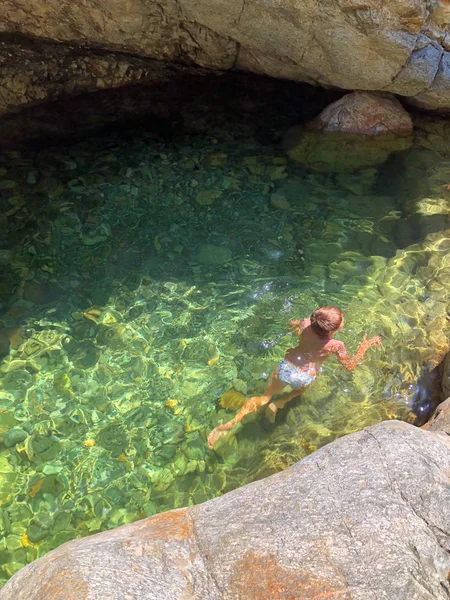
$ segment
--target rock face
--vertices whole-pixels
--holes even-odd
[[[413,129],[413,124],[410,116],[397,99],[391,95],[385,95],[366,92],[355,92],[346,95],[337,101],[329,105],[312,123],[310,127],[317,131],[355,133],[374,135],[388,133],[395,133],[399,135],[409,135]]]
[[[442,390],[445,398],[450,397],[450,352],[446,357],[443,366],[442,386]]]
[[[450,41],[447,25],[450,21],[448,0],[364,0],[303,0],[299,2],[256,0],[164,0],[157,2],[106,0],[88,0],[81,2],[66,0],[3,0],[0,21],[0,111],[4,112],[42,99],[67,86],[67,76],[85,89],[121,84],[127,77],[127,61],[130,65],[129,74],[133,79],[142,77],[132,60],[114,55],[120,53],[130,56],[168,61],[176,61],[217,70],[237,69],[282,78],[341,88],[385,91],[407,96],[421,106],[432,108],[450,108]],[[39,58],[43,45],[57,56],[65,48],[74,61],[47,60],[48,71]],[[89,58],[93,50],[102,52],[93,68]],[[94,69],[99,75],[93,78],[85,70]],[[45,45],[48,40],[56,44],[52,49]],[[113,53],[109,60],[104,52]]]
[[[323,448],[285,471],[198,506],[169,512],[110,531],[67,543],[17,573],[0,592],[0,600],[96,600],[129,598],[135,600],[263,600],[311,600],[324,597],[337,600],[393,599],[398,600],[447,600],[450,593],[449,575],[450,493],[450,441],[446,434],[427,432],[397,421],[389,421],[343,438]]]
[[[442,431],[450,435],[450,353],[448,353],[441,365],[442,369],[442,389],[443,397],[448,399],[438,405],[431,418],[423,427],[423,429],[431,431]]]
[[[441,431],[446,433],[450,436],[450,398],[440,404],[436,409],[433,415],[429,421],[421,428],[429,431]]]
[[[2,37],[0,33],[0,114],[14,112],[21,108],[37,105],[43,102],[91,91],[114,88],[139,83],[149,83],[156,86],[178,79],[188,70],[181,65],[169,65],[152,59],[133,56],[118,52],[106,52],[69,45],[44,42],[36,42],[32,43],[28,40],[1,42]],[[190,67],[189,72],[193,74],[202,73],[201,69]]]
[[[330,172],[355,171],[383,163],[392,152],[408,149],[412,144],[413,123],[409,115],[396,98],[388,94],[378,94],[366,92],[355,92],[346,95],[323,110],[317,118],[303,126],[293,127],[287,134],[284,144],[289,157],[295,162],[300,163],[310,170]]]

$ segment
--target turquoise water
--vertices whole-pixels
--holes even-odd
[[[261,130],[289,125],[276,117],[266,123],[226,119],[197,133],[166,140],[145,132],[100,136],[73,145],[5,152],[0,156],[1,224],[7,233],[0,254],[1,343],[12,347],[0,364],[0,570],[3,581],[25,564],[65,541],[171,509],[200,502],[280,470],[341,435],[388,418],[412,419],[411,406],[422,365],[435,365],[447,347],[450,228],[446,185],[450,180],[450,161],[421,144],[384,166],[350,175],[313,174],[287,162],[276,134],[261,136]],[[290,319],[308,316],[316,306],[337,303],[345,312],[346,326],[339,336],[353,352],[364,333],[383,336],[384,348],[369,351],[365,365],[348,374],[331,359],[318,380],[303,397],[279,413],[274,425],[261,416],[241,428],[213,453],[206,448],[206,436],[214,426],[231,418],[245,397],[262,391],[275,364],[294,341],[286,326]]]

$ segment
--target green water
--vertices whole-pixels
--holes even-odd
[[[337,437],[388,418],[411,419],[410,406],[422,364],[435,364],[447,345],[449,299],[445,289],[450,272],[450,209],[444,185],[450,181],[450,161],[420,146],[382,168],[344,176],[311,174],[287,162],[278,144],[251,133],[265,124],[246,124],[245,132],[225,121],[218,129],[165,141],[149,133],[100,137],[73,146],[5,152],[0,156],[1,225],[6,234],[0,254],[3,276],[0,282],[2,335],[11,338],[12,349],[0,363],[0,568],[3,581],[23,565],[69,539],[110,528],[166,510],[198,503],[284,468]],[[337,303],[345,312],[346,326],[338,336],[354,352],[362,335],[383,335],[384,348],[369,351],[365,365],[348,374],[332,358],[308,393],[280,412],[273,426],[263,416],[245,425],[213,454],[204,443],[210,430],[236,413],[219,405],[222,394],[234,389],[236,398],[261,392],[273,367],[294,340],[286,326],[290,319],[308,316],[316,306]]]

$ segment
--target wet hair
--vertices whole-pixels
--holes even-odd
[[[327,306],[316,309],[312,314],[310,318],[312,327],[319,336],[325,336],[335,332],[338,330],[343,320],[343,313],[337,306]]]

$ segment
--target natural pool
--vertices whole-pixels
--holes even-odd
[[[0,155],[1,227],[5,234],[0,252],[1,343],[12,348],[0,363],[0,570],[3,581],[29,561],[69,539],[120,525],[165,510],[200,502],[285,468],[331,440],[386,418],[410,419],[416,380],[424,364],[435,365],[447,347],[449,297],[445,289],[450,275],[449,160],[421,144],[381,168],[352,175],[313,174],[287,162],[277,140],[259,135],[264,128],[289,125],[281,120],[235,120],[229,116],[199,133],[165,140],[146,132],[100,136],[73,145],[5,152]],[[349,374],[331,360],[318,380],[303,397],[279,413],[274,426],[262,418],[244,426],[214,453],[206,449],[206,435],[221,420],[229,420],[246,396],[263,391],[269,373],[293,339],[287,329],[288,320],[309,315],[315,306],[336,303],[345,311],[346,326],[339,336],[354,351],[363,333],[383,336],[384,348],[368,352],[366,364]]]

